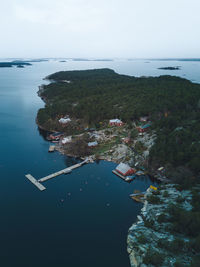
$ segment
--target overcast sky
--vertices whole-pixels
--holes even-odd
[[[163,57],[200,57],[200,0],[0,0],[0,57],[102,57],[140,58]]]

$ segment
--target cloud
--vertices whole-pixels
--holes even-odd
[[[38,2],[30,4],[29,2],[19,5],[15,5],[14,10],[15,16],[20,20],[28,23],[48,25],[54,25],[61,26],[68,30],[82,30],[86,31],[102,25],[103,21],[102,18],[104,15],[102,9],[97,7],[92,1],[75,0],[73,1],[65,1],[61,0],[58,2],[52,1],[48,1]]]
[[[77,56],[103,56],[130,57],[183,56],[187,54],[199,56],[200,37],[198,33],[200,22],[200,18],[199,14],[200,4],[199,0],[123,0],[25,0],[8,0],[1,3],[0,15],[1,47],[0,56],[6,54],[7,57],[12,52],[19,56],[26,52],[32,54],[48,55],[61,56],[65,54]]]

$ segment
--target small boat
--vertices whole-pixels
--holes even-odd
[[[132,176],[127,176],[125,177],[125,181],[129,182],[133,181],[136,176],[136,175]]]
[[[136,201],[137,202],[144,203],[144,196],[145,192],[141,192],[140,190],[134,190],[134,193],[130,195],[130,198]]]

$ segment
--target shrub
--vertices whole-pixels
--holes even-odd
[[[168,191],[164,191],[163,193],[163,197],[169,197],[169,195]]]
[[[180,196],[179,195],[176,199],[177,203],[181,203],[184,202],[184,198]]]
[[[151,220],[144,219],[144,226],[148,228],[153,228],[154,224],[154,222],[155,221]]]
[[[158,190],[156,190],[151,193],[154,195],[160,195],[160,191]]]
[[[163,213],[159,215],[157,219],[158,222],[161,223],[166,222],[166,215]]]
[[[148,242],[148,240],[146,236],[142,234],[138,236],[137,239],[139,243],[144,244]]]
[[[178,239],[175,239],[167,244],[170,246],[168,246],[168,250],[172,252],[179,252],[184,251],[186,246],[185,245],[185,241],[181,239],[177,238]]]
[[[157,196],[153,195],[149,195],[148,197],[147,195],[147,201],[152,204],[160,204],[161,202],[160,198]]]
[[[174,264],[174,267],[182,267],[183,265],[181,262],[177,260]]]
[[[164,249],[168,249],[168,242],[169,244],[168,240],[167,240],[163,238],[161,239],[159,239],[157,243],[158,247]]]
[[[147,265],[151,264],[155,266],[159,266],[160,267],[162,264],[164,260],[164,255],[163,255],[160,253],[156,252],[152,250],[148,250],[143,260],[143,262]]]
[[[190,267],[199,267],[200,265],[200,256],[197,256],[193,257]]]
[[[192,248],[198,253],[200,252],[200,234],[197,236],[198,237],[194,239],[191,243]]]

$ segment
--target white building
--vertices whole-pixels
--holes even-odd
[[[88,145],[90,147],[94,147],[98,145],[99,144],[95,141],[96,142],[89,142]]]
[[[59,121],[60,123],[65,124],[69,123],[71,120],[69,117],[63,117],[65,118],[60,118]]]
[[[72,139],[71,136],[67,136],[69,137],[64,137],[62,140],[62,144],[65,144],[71,142]]]

